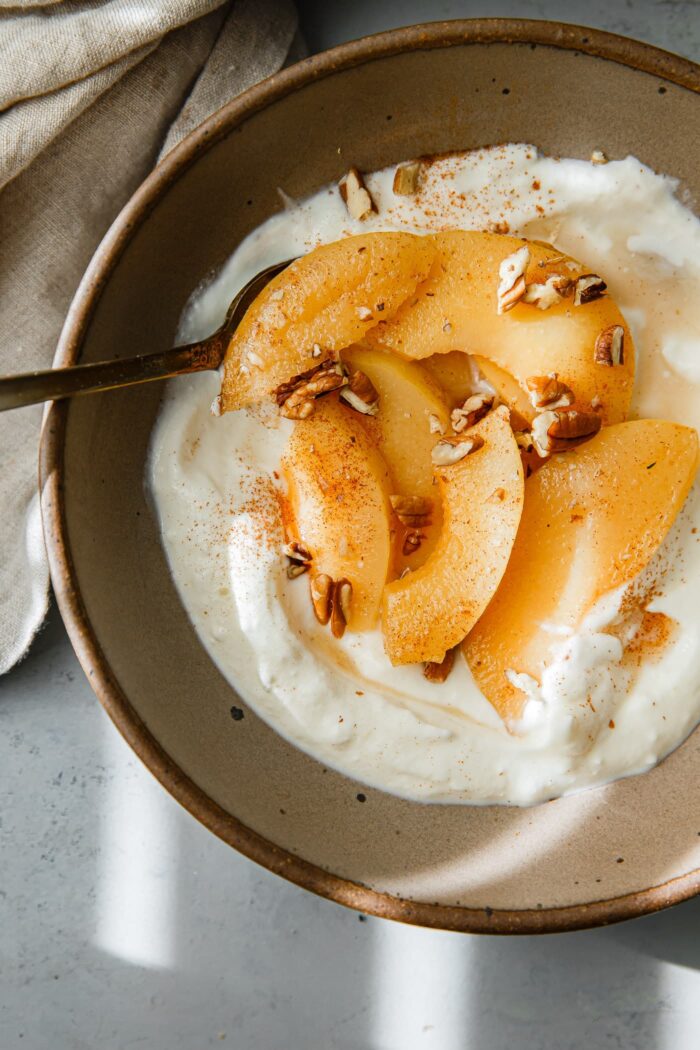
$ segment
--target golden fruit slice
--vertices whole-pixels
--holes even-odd
[[[478,372],[468,354],[461,351],[455,351],[443,354],[435,354],[421,360],[421,363],[441,386],[452,408],[462,405],[466,399],[474,393],[475,384],[478,379]]]
[[[525,277],[527,285],[543,284],[551,274],[574,280],[585,269],[547,245],[484,232],[450,231],[432,237],[439,254],[429,277],[416,291],[416,295],[399,309],[393,318],[381,322],[366,335],[368,345],[391,350],[408,358],[421,359],[434,354],[460,350],[489,359],[516,379],[524,392],[527,378],[557,372],[561,381],[573,388],[578,404],[587,408],[595,398],[605,424],[626,419],[631,398],[634,375],[634,348],[629,331],[613,299],[606,295],[577,307],[571,294],[544,310],[532,303],[521,301],[504,313],[497,313],[500,264],[526,244],[530,255]],[[602,332],[620,326],[624,340],[623,363],[610,366],[596,362],[596,345]]]
[[[376,233],[352,237],[319,247],[295,261],[267,285],[249,309],[232,338],[225,357],[221,396],[223,411],[240,408],[265,397],[293,376],[307,370],[357,340],[382,317],[390,317],[427,276],[436,254],[431,239],[403,233]]]
[[[505,403],[516,415],[518,419],[512,423],[520,421],[525,424],[530,424],[534,418],[535,410],[529,398],[516,379],[493,361],[476,354],[473,359],[477,367],[486,381],[495,389],[499,399]]]
[[[311,575],[326,574],[334,580],[347,579],[353,587],[348,630],[364,631],[375,625],[390,561],[390,479],[384,462],[355,414],[337,402],[334,394],[318,402],[313,416],[296,423],[282,460],[282,471],[287,483],[289,505],[296,538],[311,552]]]
[[[378,410],[375,416],[359,416],[362,423],[384,459],[392,478],[392,494],[411,497],[422,497],[431,503],[430,524],[404,527],[397,520],[394,568],[397,575],[407,566],[415,568],[424,563],[435,545],[440,529],[442,516],[439,493],[433,482],[432,449],[440,434],[448,432],[450,420],[449,409],[441,388],[421,365],[385,352],[352,347],[342,351],[341,357],[349,371],[358,370],[367,375],[379,395]],[[406,542],[409,533],[420,536],[414,551],[411,541]]]
[[[509,424],[507,409],[501,408],[494,411],[460,437],[482,437],[484,445],[452,465],[435,467],[444,513],[443,528],[435,551],[421,568],[386,586],[383,603],[383,625],[386,651],[394,665],[425,661],[440,663],[448,650],[460,642],[479,617],[495,592],[505,570],[517,531],[523,504],[523,473],[518,449]]]
[[[506,721],[519,718],[526,697],[505,677],[508,671],[526,674],[539,681],[561,629],[575,629],[600,596],[633,579],[643,569],[663,539],[686,498],[697,469],[698,443],[696,431],[673,423],[655,420],[639,420],[608,427],[587,443],[549,460],[525,485],[525,506],[516,543],[499,590],[464,643],[464,652],[478,686]]]

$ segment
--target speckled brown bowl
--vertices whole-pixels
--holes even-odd
[[[491,932],[555,931],[608,923],[664,907],[694,894],[700,887],[700,734],[696,733],[654,772],[530,809],[425,805],[404,801],[354,783],[294,749],[249,710],[234,721],[231,706],[243,706],[200,645],[173,586],[144,490],[144,461],[160,394],[160,383],[55,405],[47,416],[41,461],[43,515],[54,586],[75,650],[98,696],[124,737],[170,792],[211,830],[252,859],[309,889],[360,910],[428,926]],[[339,177],[351,163],[370,170],[413,156],[507,141],[529,141],[554,154],[588,158],[595,147],[616,158],[632,152],[654,168],[676,175],[691,196],[700,197],[700,67],[642,44],[590,30],[541,22],[488,20],[434,24],[404,29],[354,42],[295,65],[252,89],[213,116],[168,156],[135,194],[100,246],[73,303],[57,353],[57,366],[168,348],[186,298],[203,277],[221,265],[243,235],[281,206],[277,187],[298,198]]]

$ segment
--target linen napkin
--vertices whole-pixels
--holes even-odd
[[[117,213],[159,158],[216,108],[302,53],[293,0],[193,0],[65,0],[61,3],[0,0],[0,375],[49,367],[68,306],[93,252]],[[36,468],[42,406],[0,413],[0,674],[10,669],[25,652],[47,612],[49,579],[40,521]]]

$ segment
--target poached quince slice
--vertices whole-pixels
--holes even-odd
[[[598,598],[632,580],[645,566],[666,535],[685,500],[696,473],[698,456],[697,431],[671,422],[645,419],[605,427],[589,442],[548,460],[525,484],[525,504],[516,542],[502,583],[488,607],[462,646],[477,685],[507,723],[520,717],[526,697],[510,680],[512,673],[524,673],[539,682],[553,645],[568,631],[576,629]]]
[[[423,566],[386,586],[384,590],[382,621],[386,650],[393,665],[421,662],[441,663],[447,652],[460,642],[479,618],[498,587],[507,565],[518,527],[523,505],[523,473],[519,451],[510,426],[507,408],[498,408],[453,441],[472,445],[473,450],[456,461],[434,467],[443,509],[443,526],[435,549]],[[443,440],[437,445],[436,454],[443,447],[449,458],[449,444]]]
[[[358,416],[330,396],[319,401],[312,416],[296,422],[282,460],[282,471],[286,482],[291,524],[288,529],[311,555],[310,579],[324,573],[334,581],[347,580],[353,589],[347,626],[350,631],[361,631],[373,627],[377,621],[383,589],[389,569],[391,552],[390,529],[390,479],[385,463],[361,424]]]
[[[442,389],[422,365],[383,351],[369,350],[354,346],[342,351],[341,358],[349,373],[357,370],[367,376],[379,396],[375,413],[358,417],[378,449],[391,475],[391,492],[395,521],[395,545],[394,570],[397,576],[407,566],[415,569],[426,560],[436,543],[442,520],[440,497],[433,480],[432,449],[440,435],[448,432],[450,424],[449,407]],[[425,513],[402,514],[402,502],[408,511],[421,510],[419,501],[423,502]]]
[[[597,293],[588,279],[584,301],[576,305],[581,296],[574,293],[577,278],[585,276],[585,267],[545,244],[487,232],[451,231],[431,236],[438,254],[430,275],[391,318],[383,319],[365,335],[366,343],[415,359],[458,350],[489,360],[514,379],[527,396],[527,378],[557,373],[561,382],[571,387],[580,406],[599,410],[603,424],[623,421],[627,416],[633,388],[635,356],[631,333],[611,296]],[[550,278],[568,287],[566,296],[553,293],[552,305],[543,310],[524,296],[511,307],[499,313],[499,269],[523,250],[527,261],[523,276],[523,288],[544,287]],[[603,347],[605,339],[610,343],[615,337],[615,345]]]
[[[345,238],[319,247],[291,263],[264,288],[244,316],[228,345],[223,366],[221,405],[223,411],[234,410],[263,399],[283,383],[336,355],[341,349],[359,340],[381,317],[390,317],[427,277],[436,254],[432,239],[405,233],[376,233]]]

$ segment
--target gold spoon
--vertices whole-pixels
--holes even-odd
[[[248,308],[269,281],[284,269],[291,259],[264,269],[251,279],[232,300],[224,322],[218,330],[202,341],[177,347],[164,352],[113,361],[84,364],[65,368],[34,372],[0,378],[0,411],[136,384],[202,370],[217,370],[222,363],[230,339]]]

